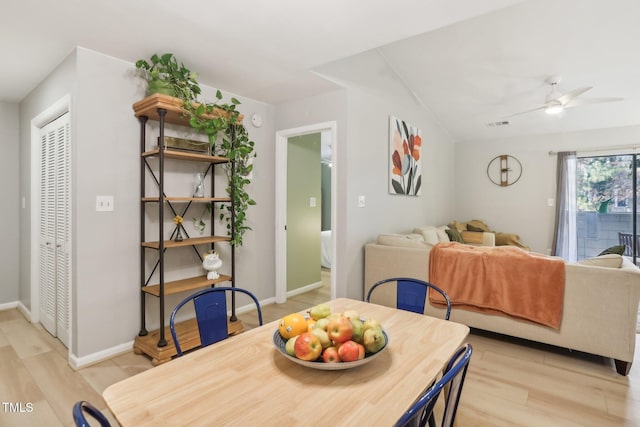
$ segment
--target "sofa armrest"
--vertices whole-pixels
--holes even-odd
[[[383,245],[375,243],[370,243],[365,245],[364,282],[364,292],[363,299],[366,298],[369,288],[375,283],[381,280],[393,277],[413,277],[421,280],[428,281],[429,274],[428,273],[430,248],[425,247],[421,248],[403,247]],[[392,304],[388,304],[395,307],[395,300]]]

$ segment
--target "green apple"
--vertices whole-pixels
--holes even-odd
[[[375,319],[369,318],[371,319],[367,319],[364,323],[364,327],[365,331],[368,329],[380,329],[383,327],[382,326],[379,321],[378,321]]]
[[[329,325],[330,319],[328,318],[322,318],[317,320],[314,326],[314,329],[322,329],[326,331],[327,329],[328,323]]]
[[[364,322],[358,318],[353,318],[353,316],[350,320],[352,324],[353,330],[353,334],[351,339],[357,343],[358,343],[362,344],[363,340],[364,330]]]
[[[317,321],[317,320],[328,317],[331,313],[329,305],[325,303],[321,303],[311,308],[308,312],[311,318]]]
[[[295,349],[294,351],[295,342],[298,337],[298,335],[297,335],[293,337],[289,339],[288,339],[285,345],[285,350],[287,354],[291,356],[295,356]]]
[[[360,319],[359,313],[355,310],[347,310],[343,312],[342,315],[351,319]]]
[[[318,328],[313,328],[315,329],[312,329],[311,333],[317,336],[320,340],[323,349],[325,349],[331,346],[332,342],[327,333],[326,330]]]
[[[386,338],[383,333],[381,328],[372,328],[364,330],[363,344],[367,352],[371,353],[375,353],[381,350],[385,346],[386,342]]]

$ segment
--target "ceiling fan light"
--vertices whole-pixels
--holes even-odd
[[[558,114],[562,112],[564,108],[562,105],[552,105],[545,108],[545,112],[550,115],[553,115]]]

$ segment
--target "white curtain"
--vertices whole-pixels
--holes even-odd
[[[556,206],[555,225],[552,254],[561,257],[568,262],[573,262],[577,261],[577,236],[576,221],[577,207],[576,184],[576,152],[559,152],[557,158],[556,197],[557,201]]]

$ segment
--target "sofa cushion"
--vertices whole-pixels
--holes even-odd
[[[440,242],[446,242],[450,241],[445,230],[449,228],[445,226],[440,227],[428,226],[418,227],[413,230],[413,233],[420,234],[422,235],[426,243],[434,245]],[[434,241],[434,239],[434,232],[436,237]]]
[[[380,234],[377,239],[377,243],[381,245],[393,246],[410,247],[426,248],[427,246],[422,235],[420,234]]]
[[[464,243],[473,244],[483,244],[484,234],[483,232],[466,231],[462,231],[460,234],[464,242]]]
[[[617,245],[608,248],[599,253],[598,256],[610,254],[624,255],[623,254],[626,248],[626,245]]]
[[[472,231],[476,231],[489,232],[490,230],[488,226],[485,221],[475,219],[466,223],[467,230]]]
[[[455,242],[464,243],[464,241],[459,231],[455,228],[450,228],[446,230],[446,232],[450,240],[450,241]]]
[[[623,259],[621,255],[615,254],[605,254],[597,257],[585,259],[577,262],[577,264],[593,266],[612,268],[620,268],[622,265]]]

